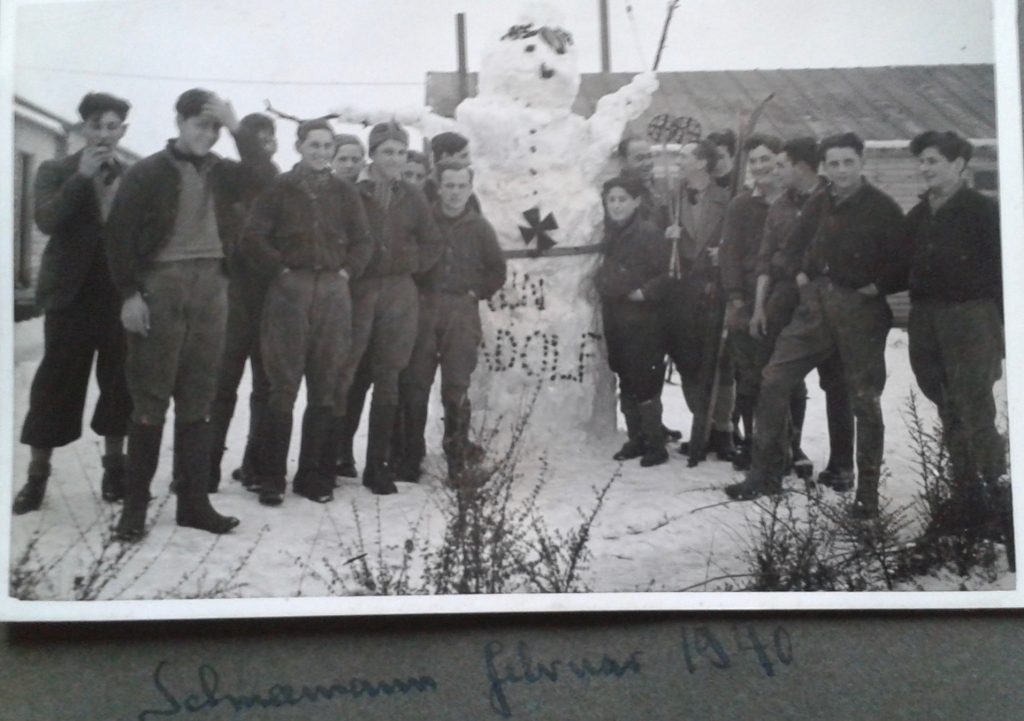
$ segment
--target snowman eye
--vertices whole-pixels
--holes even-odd
[[[525,52],[531,53],[535,51],[536,46],[534,44],[530,44],[526,46],[525,47]]]

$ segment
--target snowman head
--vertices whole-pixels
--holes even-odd
[[[580,77],[577,67],[577,55],[571,34],[564,28],[560,15],[554,7],[546,3],[534,3],[525,10],[503,36],[485,54],[481,63],[479,91],[481,95],[499,95],[531,108],[567,110],[572,106],[579,87]]]

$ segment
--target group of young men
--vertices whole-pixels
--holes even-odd
[[[680,343],[669,332],[665,349],[680,371],[684,395],[691,410],[709,395],[696,393],[692,354],[702,352],[693,331],[714,314],[708,298],[722,297],[728,341],[719,363],[720,384],[712,411],[710,449],[746,473],[744,480],[724,489],[730,498],[742,500],[779,492],[790,468],[809,478],[808,460],[799,446],[807,398],[804,378],[815,368],[826,396],[830,455],[817,483],[843,492],[857,488],[851,513],[861,518],[877,517],[885,432],[880,400],[886,379],[885,351],[892,315],[885,296],[910,288],[911,310],[908,329],[910,362],[921,390],[939,409],[962,523],[983,523],[997,482],[1006,470],[1006,448],[997,429],[993,385],[1001,377],[1003,352],[1002,295],[998,208],[994,201],[968,186],[964,172],[974,150],[969,141],[951,132],[924,131],[909,143],[927,189],[906,217],[896,202],[864,177],[864,142],[853,133],[789,140],[758,134],[747,139],[743,148],[751,186],[728,198],[737,137],[727,131],[681,147],[682,191],[677,204],[667,197],[667,184],[656,180],[650,142],[628,137],[618,148],[624,171],[647,183],[650,217],[657,220],[674,246],[671,255],[680,295],[674,307],[680,316],[700,315],[674,323]],[[741,420],[745,431],[738,450],[734,449],[732,422]]]
[[[213,509],[207,494],[217,491],[225,442],[246,360],[252,369],[248,444],[236,476],[268,506],[283,502],[293,409],[303,379],[307,395],[295,492],[318,503],[331,500],[338,475],[357,477],[352,447],[367,392],[373,386],[363,484],[376,494],[395,493],[395,480],[415,482],[420,477],[430,384],[441,367],[445,457],[454,479],[477,450],[469,440],[469,385],[482,335],[478,305],[505,284],[505,263],[493,229],[480,212],[465,138],[449,132],[432,139],[433,173],[425,156],[409,153],[409,134],[394,121],[375,125],[367,140],[336,134],[326,119],[300,122],[295,146],[301,160],[282,174],[271,161],[276,149],[274,120],[256,113],[237,121],[231,105],[207,90],[183,92],[175,106],[178,134],[163,149],[125,170],[115,152],[127,126],[128,102],[93,92],[80,103],[84,149],[41,166],[35,184],[36,223],[50,237],[39,272],[38,303],[45,312],[45,353],[33,383],[21,440],[32,448],[27,482],[13,502],[16,515],[41,507],[53,449],[77,440],[94,356],[100,393],[91,427],[104,438],[102,498],[125,503],[115,534],[128,542],[142,537],[169,404],[174,399],[173,472],[178,524],[224,534],[239,523]],[[927,190],[909,215],[863,176],[864,144],[854,133],[788,140],[756,134],[742,148],[751,184],[730,199],[736,138],[726,131],[681,147],[682,192],[673,202],[656,176],[652,145],[642,138],[625,138],[618,148],[623,172],[645,185],[644,212],[659,225],[672,249],[665,273],[675,281],[662,300],[676,321],[664,341],[691,411],[707,399],[696,373],[715,298],[723,298],[728,341],[719,363],[719,384],[711,414],[711,450],[747,475],[724,490],[734,500],[776,493],[790,468],[806,473],[809,462],[799,446],[807,397],[804,377],[815,368],[826,395],[830,456],[817,481],[838,491],[857,490],[852,512],[866,519],[877,515],[884,432],[880,398],[886,380],[885,347],[892,316],[884,296],[909,288],[912,304],[909,331],[911,365],[924,394],[938,406],[954,474],[965,506],[982,514],[988,489],[1006,472],[1004,443],[995,426],[994,382],[1000,377],[1003,346],[999,230],[997,205],[964,182],[973,147],[954,133],[928,131],[911,141]],[[225,127],[235,139],[241,161],[226,160],[210,152]],[[663,445],[665,428],[651,432]]]
[[[115,537],[132,542],[144,536],[151,483],[157,469],[166,414],[174,400],[173,488],[177,496],[176,523],[215,533],[230,532],[240,521],[217,513],[207,495],[218,490],[225,441],[247,359],[252,367],[249,439],[238,477],[267,506],[283,502],[294,402],[305,379],[307,398],[295,492],[319,503],[332,500],[337,475],[357,476],[351,445],[367,390],[374,386],[363,484],[376,494],[396,493],[395,480],[416,482],[421,474],[430,387],[440,366],[445,417],[444,449],[451,479],[458,480],[470,453],[468,388],[482,334],[477,306],[505,283],[505,264],[494,232],[474,200],[466,139],[451,132],[434,139],[434,178],[418,177],[408,158],[409,134],[395,122],[377,124],[368,135],[368,156],[357,136],[337,135],[326,119],[299,122],[295,147],[301,160],[282,174],[271,160],[277,149],[273,119],[256,113],[237,120],[230,104],[207,90],[191,89],[175,103],[177,134],[163,150],[123,169],[115,150],[127,127],[128,102],[105,93],[89,93],[79,107],[86,147],[67,158],[42,164],[35,185],[36,221],[50,237],[41,264],[37,301],[45,313],[44,356],[34,380],[21,440],[32,449],[27,481],[14,500],[15,515],[39,509],[45,495],[52,450],[78,439],[92,362],[96,356],[100,396],[91,427],[106,439],[101,490],[104,501],[124,501]],[[210,152],[225,127],[234,137],[241,161],[229,161]]]

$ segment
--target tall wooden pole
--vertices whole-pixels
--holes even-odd
[[[610,73],[610,39],[608,9],[608,0],[599,0],[599,7],[601,42],[601,73]]]
[[[467,98],[468,94],[468,70],[467,66],[465,14],[460,12],[456,16],[457,56],[458,72],[459,102]]]

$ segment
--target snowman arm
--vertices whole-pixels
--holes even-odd
[[[658,82],[656,74],[652,72],[645,72],[636,75],[630,82],[613,93],[606,95],[599,99],[594,113],[587,121],[590,143],[583,165],[592,176],[600,173],[622,136],[627,124],[639,117],[649,108],[653,95],[658,90]]]
[[[379,123],[395,120],[404,125],[414,128],[429,138],[446,131],[458,131],[459,127],[454,119],[445,117],[435,113],[428,107],[380,108],[346,106],[335,110],[336,118],[339,122],[369,126]]]

